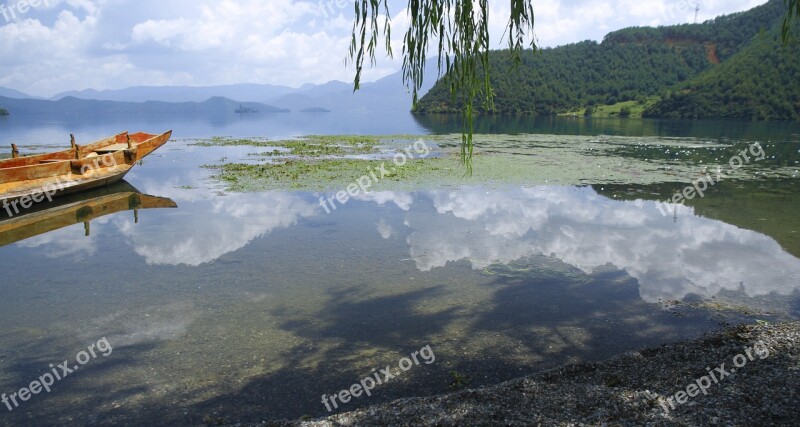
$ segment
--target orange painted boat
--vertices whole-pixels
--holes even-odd
[[[70,149],[46,154],[20,157],[16,146],[12,144],[12,158],[0,161],[0,204],[6,204],[12,201],[27,202],[49,200],[53,197],[99,187],[120,181],[136,163],[163,145],[171,138],[172,130],[159,135],[141,133],[130,134],[125,132],[88,145],[78,145],[72,136]]]

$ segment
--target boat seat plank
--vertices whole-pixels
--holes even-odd
[[[119,143],[111,145],[98,149],[94,150],[94,153],[102,154],[124,150],[128,149],[128,147],[127,143]]]

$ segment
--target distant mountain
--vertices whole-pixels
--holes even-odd
[[[31,99],[36,98],[22,92],[12,89],[0,87],[0,96],[4,97],[22,99]]]
[[[240,102],[220,97],[215,97],[199,103],[193,102],[171,103],[156,101],[150,101],[142,103],[89,100],[67,97],[57,101],[25,99],[14,99],[0,96],[0,103],[15,115],[54,114],[86,115],[113,114],[141,115],[152,114],[232,114],[239,108],[248,108],[263,113],[277,113],[289,111],[264,104],[248,102]]]
[[[288,108],[295,112],[311,108],[322,108],[336,112],[361,112],[402,113],[410,111],[412,104],[412,94],[405,88],[401,71],[374,82],[362,84],[360,91],[354,92],[352,84],[335,81],[307,90],[294,93],[268,100],[270,104]],[[420,92],[424,94],[434,86],[438,74],[438,70],[435,61],[429,61],[426,71],[427,78]]]
[[[312,98],[316,98],[328,95],[334,93],[340,93],[348,91],[352,92],[353,87],[352,84],[334,80],[321,85],[315,85],[305,86],[299,90],[292,93],[300,94]]]
[[[524,114],[553,114],[579,111],[581,115],[587,106],[623,104],[652,117],[740,117],[768,119],[787,119],[800,116],[799,87],[796,83],[800,58],[796,50],[781,50],[775,43],[775,32],[787,10],[783,0],[772,0],[748,11],[719,17],[701,24],[689,24],[652,28],[628,28],[608,34],[601,43],[590,41],[543,50],[537,53],[523,52],[521,66],[515,67],[509,50],[490,52],[491,81],[495,94],[495,111],[499,113]],[[460,112],[464,97],[454,104],[446,82],[441,81],[420,102],[418,113]],[[703,103],[702,108],[693,108],[695,103]]]
[[[299,111],[310,109],[318,109],[339,112],[408,112],[411,108],[412,98],[404,86],[401,73],[396,73],[375,82],[364,83],[358,92],[354,93],[352,84],[334,80],[321,85],[306,84],[298,88],[284,86],[253,84],[242,84],[222,86],[193,87],[187,86],[141,86],[115,90],[98,91],[91,89],[61,93],[51,98],[52,104],[36,104],[36,108],[24,103],[7,103],[3,106],[15,112],[22,108],[26,113],[41,112],[64,112],[76,106],[83,109],[111,112],[160,111],[194,111],[200,109],[215,109],[208,104],[216,99],[237,100],[234,106],[227,105],[219,110],[229,109],[233,111],[240,107],[238,103],[259,103],[255,107],[243,105],[261,112],[271,112],[284,110]],[[428,69],[426,85],[420,90],[423,94],[432,87],[436,80],[437,72],[434,64]],[[10,89],[7,95],[0,92],[0,97],[13,98],[30,98]],[[94,100],[94,104],[77,102]],[[122,105],[100,103],[114,102]]]
[[[90,89],[60,93],[50,99],[57,100],[69,97],[81,99],[127,102],[144,102],[149,101],[174,102],[202,102],[214,97],[221,97],[239,100],[243,102],[260,102],[292,93],[298,90],[290,87],[263,84],[238,84],[232,85],[199,87],[183,86],[143,86],[133,87],[117,90],[107,90],[99,91]]]

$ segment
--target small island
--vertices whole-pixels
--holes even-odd
[[[249,114],[258,113],[258,110],[240,105],[240,107],[235,110],[235,113],[240,114]]]
[[[2,108],[1,108],[0,109],[0,116],[7,116],[11,114],[6,109]]]
[[[309,108],[301,110],[299,111],[302,113],[330,113],[331,111],[324,108],[319,107],[315,107],[313,108]]]

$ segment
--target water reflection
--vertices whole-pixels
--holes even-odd
[[[490,115],[475,119],[475,132],[481,134],[526,134],[586,135],[657,136],[683,137],[742,140],[782,141],[800,141],[800,125],[796,122],[764,122],[721,120],[636,119],[615,118],[512,115]],[[446,114],[414,114],[414,118],[421,127],[435,134],[462,133],[463,125],[460,115]]]
[[[0,334],[0,390],[15,390],[44,366],[71,353],[78,344],[106,336],[115,347],[114,357],[62,385],[58,391],[6,416],[13,424],[74,425],[74,413],[90,414],[95,424],[202,424],[206,415],[217,414],[241,422],[324,414],[318,397],[407,355],[407,350],[431,344],[442,361],[383,388],[372,400],[355,402],[346,409],[396,398],[449,391],[452,370],[468,375],[476,388],[567,363],[599,360],[621,352],[696,336],[740,315],[687,307],[663,310],[649,302],[660,298],[679,299],[691,294],[712,295],[729,288],[750,295],[795,293],[800,261],[783,251],[770,237],[697,215],[689,208],[678,210],[677,221],[661,215],[652,202],[615,200],[587,187],[473,188],[416,192],[377,192],[352,201],[328,216],[317,202],[322,194],[279,192],[223,195],[152,178],[139,187],[174,199],[182,208],[148,211],[137,226],[127,213],[102,217],[93,222],[92,237],[76,239],[83,231],[80,223],[0,249],[5,274],[0,309],[5,315]]]
[[[170,199],[143,194],[126,182],[121,182],[104,188],[56,199],[50,202],[35,205],[20,214],[9,217],[4,211],[0,216],[0,247],[39,236],[43,237],[25,243],[24,246],[35,247],[53,241],[53,235],[46,234],[77,224],[84,223],[85,237],[91,237],[91,222],[111,214],[129,210],[134,211],[134,222],[138,222],[139,209],[174,208],[178,206]],[[78,241],[75,246],[86,246],[80,244],[90,242],[90,240]],[[70,238],[74,242],[74,236],[70,233],[63,233]]]
[[[222,196],[207,194],[201,190],[189,191],[164,185],[146,188],[168,195],[189,208],[165,219],[168,231],[155,227],[144,229],[134,229],[129,222],[120,223],[120,232],[131,240],[134,251],[152,265],[181,265],[196,266],[214,261],[224,255],[241,249],[253,240],[267,235],[275,229],[286,228],[296,224],[299,219],[319,214],[319,206],[301,193],[272,192],[256,194],[229,194]]]
[[[759,233],[743,229],[715,220],[694,215],[693,208],[682,207],[677,210],[677,222],[672,216],[664,217],[651,201],[620,202],[600,195],[590,188],[558,187],[539,187],[501,192],[473,188],[456,191],[438,191],[419,196],[428,200],[435,210],[412,209],[405,219],[411,232],[407,240],[418,269],[425,271],[444,266],[450,261],[469,260],[474,268],[483,268],[493,263],[508,263],[530,255],[541,254],[554,257],[589,274],[599,268],[610,265],[625,271],[640,282],[640,296],[649,303],[661,299],[681,300],[691,294],[713,296],[724,290],[743,291],[750,297],[775,293],[787,295],[797,289],[800,276],[800,260],[784,251],[774,239]]]
[[[148,189],[180,202],[183,208],[161,217],[159,223],[135,228],[133,218],[116,217],[110,223],[149,265],[200,266],[241,250],[254,240],[265,238],[275,230],[292,228],[304,220],[327,221],[331,224],[343,219],[356,217],[356,227],[372,228],[392,247],[391,239],[403,239],[417,270],[427,272],[466,259],[477,270],[496,264],[507,264],[541,254],[581,269],[587,275],[612,267],[624,271],[639,282],[639,294],[644,301],[681,300],[691,295],[714,296],[723,291],[734,291],[753,297],[771,294],[790,295],[797,289],[800,277],[800,260],[787,252],[770,236],[697,215],[691,207],[678,207],[676,217],[663,215],[652,201],[621,201],[603,196],[590,187],[556,187],[514,188],[501,191],[471,188],[413,193],[399,192],[376,192],[358,197],[327,217],[317,203],[319,195],[295,192],[217,195],[199,190],[188,190],[166,186]],[[54,233],[26,242],[24,247],[41,247],[51,258],[79,252],[93,254],[94,246],[75,241],[73,233]],[[336,238],[364,254],[374,250],[366,243],[341,235]]]

